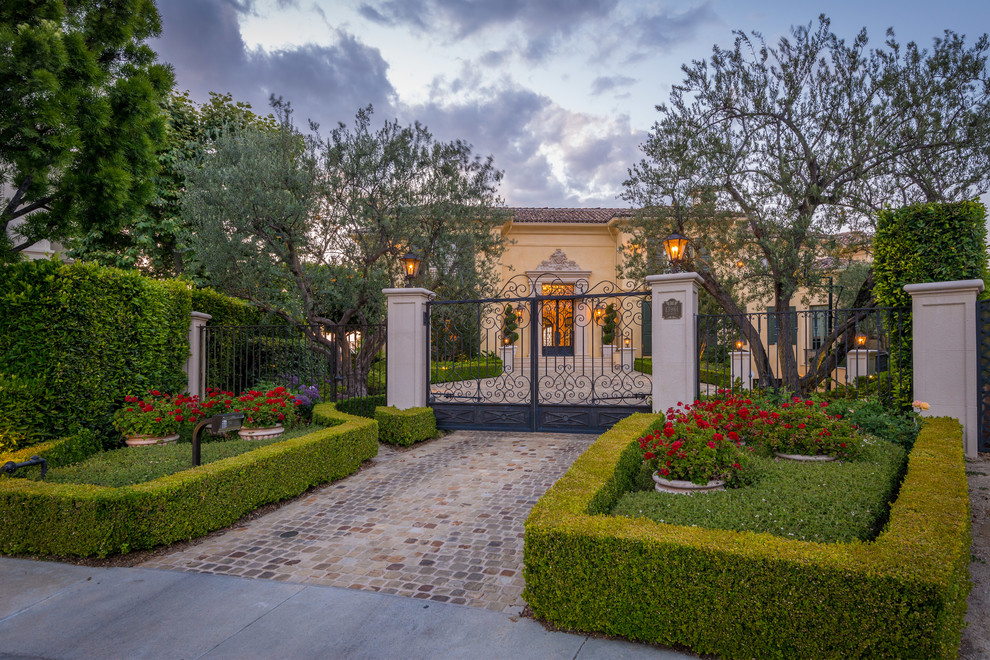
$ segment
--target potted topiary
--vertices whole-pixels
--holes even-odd
[[[245,413],[244,425],[238,432],[239,436],[246,439],[267,439],[277,437],[284,433],[284,426],[292,423],[296,417],[296,406],[302,403],[283,387],[278,387],[269,391],[249,390],[234,400],[230,411]]]
[[[179,438],[178,429],[190,417],[185,407],[186,397],[173,397],[153,389],[144,399],[131,395],[125,396],[124,405],[114,413],[112,421],[114,427],[125,436],[125,443],[129,446],[142,446],[175,442]]]
[[[603,361],[610,365],[613,363],[614,343],[617,324],[617,311],[613,303],[609,303],[606,307],[602,319],[602,329],[601,333],[602,341],[602,353]]]
[[[519,335],[516,331],[518,327],[518,317],[517,313],[510,304],[507,304],[504,311],[502,334],[502,344],[500,348],[501,356],[503,363],[503,368],[506,373],[512,373],[514,366],[514,357],[516,349],[515,342],[519,340]]]

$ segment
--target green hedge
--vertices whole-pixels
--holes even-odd
[[[45,388],[43,380],[20,375],[0,373],[0,452],[9,451],[18,447],[32,444],[41,434],[47,414],[45,407]]]
[[[987,249],[986,209],[979,201],[963,201],[949,204],[923,203],[900,208],[883,210],[878,214],[873,267],[875,282],[873,293],[878,305],[886,307],[911,307],[911,296],[902,289],[908,284],[978,279],[990,284]],[[893,394],[896,401],[906,407],[912,399],[912,326],[908,321],[898,334],[902,346],[891,350],[891,368],[894,378]],[[981,300],[990,297],[989,287],[980,296]]]
[[[406,446],[435,437],[437,429],[435,417],[432,409],[428,407],[399,410],[393,407],[380,406],[375,409],[374,417],[379,424],[379,441],[390,444]]]
[[[373,419],[376,417],[375,412],[378,406],[384,406],[386,402],[386,394],[368,396],[348,399],[339,401],[335,404],[338,410],[350,414]]]
[[[36,378],[44,384],[40,405],[46,416],[41,428],[35,429],[35,439],[62,437],[80,427],[108,432],[111,413],[126,393],[143,393],[152,387],[172,392],[184,390],[186,382],[182,369],[187,358],[190,299],[187,284],[177,281],[156,281],[131,272],[82,263],[65,264],[55,261],[33,261],[0,266],[0,363],[7,374]]]
[[[314,421],[336,426],[138,485],[116,488],[70,484],[57,484],[12,478],[0,480],[0,552],[103,556],[195,538],[228,525],[262,505],[298,495],[311,486],[339,479],[355,472],[362,462],[377,455],[378,422],[342,414],[329,404],[319,404],[314,410]]]
[[[102,451],[102,443],[100,438],[92,431],[85,429],[67,437],[0,454],[0,465],[9,461],[22,462],[36,455],[46,460],[49,469],[67,466],[80,462],[93,455]],[[40,466],[21,469],[16,473],[18,477],[25,475],[40,475]]]
[[[195,289],[190,291],[192,310],[209,314],[212,318],[206,323],[211,326],[222,325],[256,325],[264,323],[264,314],[257,308],[244,301],[226,295],[209,288]]]
[[[697,653],[717,655],[722,658],[863,657],[877,658],[956,657],[969,588],[970,522],[961,430],[955,419],[929,419],[909,456],[908,470],[885,531],[873,542],[826,544],[789,540],[765,534],[686,527],[603,515],[627,487],[640,461],[635,440],[655,418],[634,414],[600,437],[539,501],[526,522],[524,560],[526,583],[524,597],[536,616],[562,628],[607,633],[669,646],[682,644]]]

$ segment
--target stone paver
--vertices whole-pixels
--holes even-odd
[[[146,561],[145,567],[345,587],[514,613],[523,609],[522,590],[523,522],[537,500],[593,441],[596,435],[534,434],[458,431],[405,451],[383,445],[372,466],[314,494],[302,498],[267,515],[182,550]]]

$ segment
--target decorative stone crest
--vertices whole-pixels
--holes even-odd
[[[682,302],[674,298],[670,298],[662,303],[662,318],[666,320],[681,319],[682,315],[683,306]]]
[[[567,259],[566,254],[558,247],[548,259],[539,264],[536,270],[543,271],[581,271],[582,269],[577,265],[575,261]]]

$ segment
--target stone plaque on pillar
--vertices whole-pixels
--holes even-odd
[[[665,320],[674,320],[681,319],[683,314],[683,304],[678,300],[674,298],[670,298],[662,303],[662,318]]]

